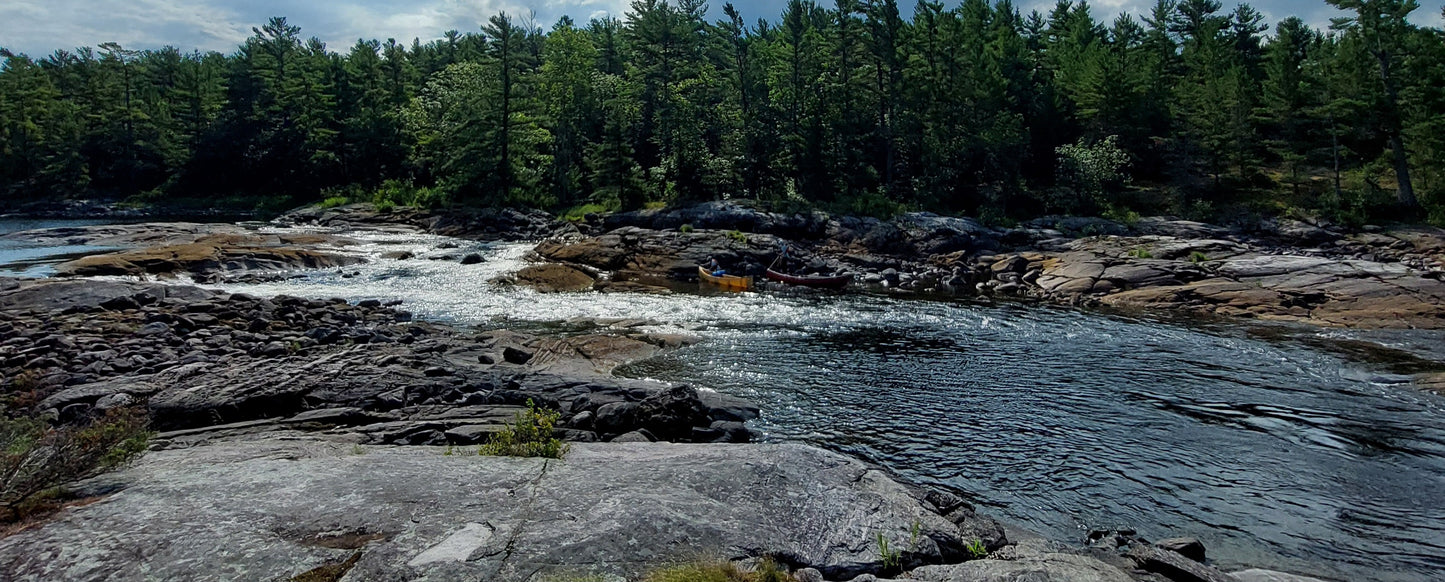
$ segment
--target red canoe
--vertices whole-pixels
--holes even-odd
[[[818,276],[794,276],[767,269],[765,273],[765,278],[793,285],[831,289],[842,289],[854,280],[852,275],[830,276],[826,277]]]

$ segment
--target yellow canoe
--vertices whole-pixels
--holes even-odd
[[[700,283],[716,286],[729,291],[748,291],[752,289],[753,285],[753,279],[751,276],[745,277],[725,275],[721,276],[714,276],[702,267],[698,267]]]

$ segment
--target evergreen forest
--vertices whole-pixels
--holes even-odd
[[[372,201],[382,205],[528,205],[570,215],[712,200],[751,199],[770,207],[882,215],[910,209],[969,215],[997,224],[1047,214],[1099,215],[1126,221],[1148,213],[1208,220],[1299,213],[1357,225],[1380,220],[1426,220],[1445,225],[1445,31],[1415,23],[1426,16],[1414,0],[1327,0],[1344,16],[1319,29],[1294,16],[1271,23],[1247,3],[1226,7],[1216,0],[1158,0],[1150,11],[1101,21],[1084,1],[1060,0],[1050,11],[1025,13],[1007,0],[966,0],[954,7],[923,0],[906,16],[895,0],[788,1],[781,15],[745,15],[726,3],[715,13],[701,0],[635,0],[624,17],[541,25],[526,17],[498,13],[473,31],[446,31],[437,40],[359,40],[350,47],[327,46],[282,18],[272,18],[231,54],[164,48],[139,51],[110,42],[41,56],[0,51],[0,204],[10,207],[46,200],[99,199],[144,205],[279,209],[310,202]]]

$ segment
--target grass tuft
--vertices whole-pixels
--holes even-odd
[[[660,568],[650,572],[644,577],[643,582],[788,582],[792,579],[785,570],[770,558],[763,558],[753,571],[745,571],[732,562],[720,561],[701,561]]]

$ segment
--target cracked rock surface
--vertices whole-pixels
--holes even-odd
[[[152,452],[131,468],[88,482],[88,494],[112,493],[95,503],[63,513],[47,524],[0,540],[0,576],[8,580],[283,580],[315,568],[353,561],[347,580],[537,580],[550,573],[579,571],[631,576],[657,564],[704,555],[741,559],[768,551],[795,565],[817,568],[830,579],[846,579],[882,568],[873,541],[881,534],[903,551],[909,564],[937,563],[961,546],[956,527],[902,485],[854,460],[802,445],[576,444],[564,461],[443,454],[442,449],[425,447],[364,447],[275,432],[269,436]]]

